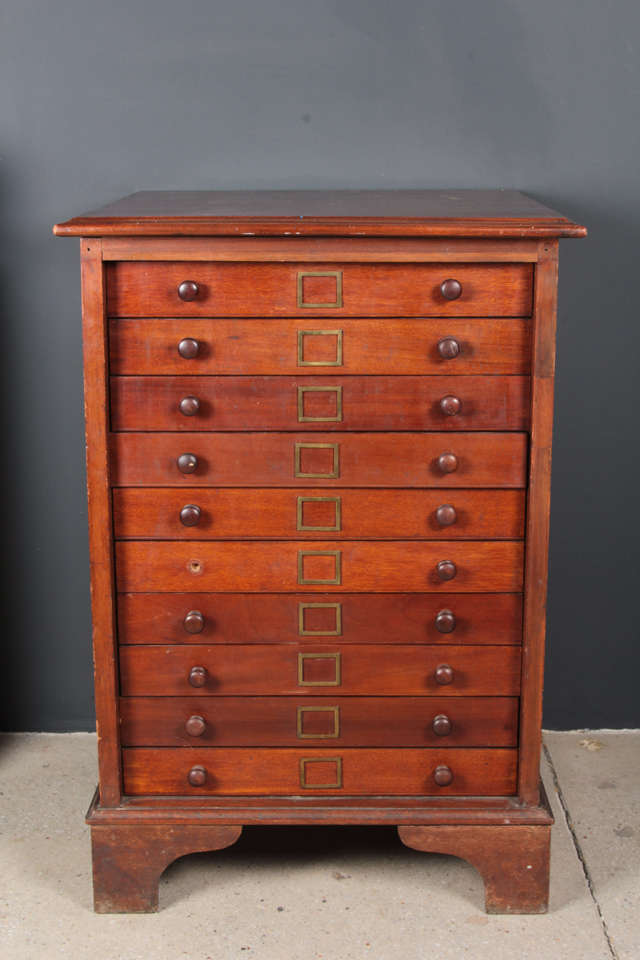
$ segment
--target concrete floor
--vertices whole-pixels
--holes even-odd
[[[482,883],[472,867],[454,858],[417,853],[402,846],[390,828],[247,828],[237,845],[219,853],[194,855],[174,863],[161,878],[159,914],[96,916],[91,911],[89,836],[82,818],[95,784],[95,737],[87,734],[55,735],[37,734],[9,735],[0,740],[0,953],[1,960],[94,960],[99,956],[112,960],[223,960],[243,957],[261,960],[432,960],[490,957],[494,960],[637,960],[640,956],[640,732],[547,733],[543,773],[557,821],[552,833],[551,911],[545,916],[485,916]]]

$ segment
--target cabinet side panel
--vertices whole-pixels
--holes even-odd
[[[100,788],[100,801],[103,806],[114,806],[119,803],[121,794],[121,776],[117,708],[117,675],[111,504],[109,483],[108,430],[107,328],[106,323],[104,277],[101,240],[82,240],[81,245],[81,263],[85,402],[91,596],[93,627],[93,645]]]
[[[535,804],[539,803],[539,766],[540,760],[548,559],[552,431],[553,417],[558,258],[558,242],[549,241],[540,244],[540,256],[535,270],[531,394],[531,423],[529,481],[527,505],[525,561],[525,590],[523,630],[519,773],[519,795],[524,802]]]

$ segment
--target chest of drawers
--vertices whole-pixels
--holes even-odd
[[[100,784],[87,818],[92,831],[95,907],[99,912],[155,910],[160,872],[178,855],[230,845],[246,824],[393,824],[409,847],[465,857],[483,874],[489,911],[536,912],[546,909],[550,815],[539,780],[558,239],[584,235],[584,229],[522,195],[507,192],[143,193],[57,226],[55,233],[81,237],[92,601]]]

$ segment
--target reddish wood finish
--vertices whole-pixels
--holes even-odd
[[[454,377],[317,377],[225,377],[111,377],[111,421],[113,430],[168,430],[172,431],[221,430],[299,430],[302,422],[305,430],[335,431],[354,430],[522,430],[528,425],[529,377],[467,377],[462,381]],[[457,390],[458,396],[452,401],[451,390]]]
[[[302,748],[224,748],[196,747],[190,748],[123,748],[123,768],[125,791],[132,795],[156,794],[177,795],[312,795],[440,795],[449,796],[482,794],[488,796],[511,795],[515,791],[517,751],[510,749],[425,748],[421,749],[316,748],[311,752]],[[441,764],[447,764],[454,773],[451,785],[438,786],[433,779],[435,768]],[[188,772],[195,765],[204,766],[206,773],[205,783],[197,788],[188,782]],[[300,764],[305,759],[307,764],[303,775]]]
[[[111,451],[114,484],[118,486],[242,486],[253,487],[288,486],[313,487],[322,486],[403,487],[524,487],[526,483],[527,435],[523,433],[491,434],[392,433],[335,435],[328,433],[232,434],[203,432],[184,434],[112,434]],[[176,459],[183,453],[195,453],[198,465],[191,474],[181,474]],[[446,473],[437,462],[442,453],[456,455],[456,471]],[[296,444],[300,450],[300,474],[316,474],[310,477],[296,474]]]
[[[520,195],[504,191],[367,193],[143,194],[54,228],[61,235],[99,235],[82,243],[93,605],[101,801],[91,809],[97,911],[154,909],[160,870],[177,855],[231,844],[244,823],[396,823],[409,846],[467,857],[486,878],[488,910],[534,912],[547,907],[549,812],[538,792],[558,236],[584,236],[584,228]],[[116,684],[114,604],[117,590],[122,699]],[[106,314],[110,314],[112,396],[107,396]],[[117,584],[114,580],[113,535],[125,538],[117,546]],[[526,543],[521,542],[527,486]]]
[[[313,697],[337,694],[344,696],[421,696],[425,697],[486,696],[513,696],[518,694],[520,685],[520,649],[516,646],[463,646],[451,644],[445,647],[390,645],[343,646],[332,637],[322,643],[304,644],[226,645],[217,647],[180,645],[163,646],[137,645],[120,647],[121,690],[122,696],[147,697],[192,696],[195,702],[201,696],[283,696]],[[436,679],[437,669],[446,663],[454,676],[445,689]],[[195,665],[206,672],[203,686],[193,687],[189,681],[190,672]]]
[[[381,747],[448,746],[499,747],[516,745],[518,699],[508,697],[449,697],[433,698],[413,697],[377,698],[315,697],[311,705],[300,697],[201,697],[195,703],[192,697],[123,698],[120,702],[121,735],[124,746],[316,746]],[[439,736],[434,730],[435,719],[442,716],[449,720],[449,732]],[[189,723],[195,716],[203,723]]]
[[[222,261],[299,262],[302,256],[305,262],[420,262],[450,263],[537,262],[539,243],[534,239],[479,239],[471,240],[456,238],[442,239],[430,237],[347,237],[325,236],[306,241],[299,238],[273,237],[186,236],[177,241],[159,236],[126,237],[106,234],[102,241],[104,261]]]
[[[107,446],[108,427],[107,342],[104,283],[100,240],[81,242],[82,312],[83,316],[84,380],[85,417],[87,422],[86,445],[88,494],[90,503],[89,524],[90,574],[93,629],[94,678],[101,805],[112,808],[120,801],[121,777],[117,704],[116,634],[114,601],[115,597],[110,484],[110,465]]]
[[[410,592],[516,592],[522,589],[523,545],[516,541],[447,541],[431,543],[422,541],[315,541],[311,544],[299,541],[241,542],[236,541],[208,542],[201,541],[159,542],[126,541],[116,544],[116,563],[119,591],[126,592],[218,591],[223,592],[297,592],[301,587],[307,591],[397,592],[403,590]],[[441,561],[452,561],[458,570],[453,579],[442,580],[436,568]]]
[[[386,594],[227,594],[195,593],[189,594],[123,593],[118,596],[118,630],[121,644],[203,643],[208,644],[312,642],[320,637],[338,636],[341,643],[518,644],[521,638],[522,594]],[[454,613],[455,627],[451,632],[441,634],[436,625],[436,617],[444,608]],[[193,635],[184,628],[184,617],[193,610],[201,612],[203,621],[202,631]],[[300,633],[301,607],[303,628],[308,634]]]
[[[107,263],[107,312],[111,317],[281,316],[311,317],[374,316],[530,316],[532,300],[532,267],[528,264],[461,264],[444,268],[438,264],[358,264],[314,263],[312,272],[303,261],[298,263],[170,262],[121,262]],[[334,277],[315,278],[304,298],[306,304],[323,303],[317,307],[298,304],[298,274],[303,273],[336,273],[341,275],[342,299]],[[442,296],[441,283],[453,274],[462,286],[462,296],[452,301]],[[177,290],[185,280],[196,282],[199,292],[193,301],[182,301]]]
[[[303,237],[325,234],[360,238],[364,236],[509,237],[581,237],[586,235],[586,229],[523,194],[506,190],[419,190],[281,191],[141,191],[94,211],[55,226],[53,231],[60,236],[82,235],[167,236],[227,235]]]
[[[485,885],[485,910],[491,914],[538,914],[547,912],[549,880],[550,827],[545,825],[476,826],[402,826],[398,828],[399,837],[405,845],[417,850],[456,856],[471,863],[481,875]]]
[[[428,799],[403,796],[347,797],[314,798],[304,803],[292,803],[288,797],[218,797],[184,796],[168,798],[147,796],[128,796],[121,806],[112,810],[103,810],[94,800],[86,818],[90,825],[150,823],[187,824],[197,822],[203,824],[233,824],[234,820],[253,825],[263,824],[296,825],[310,823],[310,810],[312,822],[322,824],[435,825],[439,824],[490,825],[552,825],[553,819],[543,799],[538,806],[520,804],[517,795],[497,797],[457,797],[433,796]],[[541,797],[545,796],[541,784]]]
[[[234,843],[241,834],[242,826],[201,825],[179,826],[140,824],[93,825],[91,830],[93,863],[94,911],[101,914],[110,913],[155,912],[158,908],[158,885],[161,874],[172,861],[187,854],[221,849]]]
[[[521,750],[519,770],[519,791],[525,802],[539,803],[539,761],[541,745],[542,706],[548,561],[552,438],[553,420],[557,291],[558,242],[541,244],[540,263],[536,272],[534,335],[532,363],[533,383],[531,417],[531,437],[527,515],[527,535],[522,663],[526,685],[521,704]]]
[[[423,539],[518,539],[524,535],[524,491],[518,490],[394,490],[327,489],[319,487],[301,491],[293,489],[265,489],[261,490],[200,488],[176,489],[122,488],[113,491],[114,535],[120,539],[320,539],[330,536],[348,539],[418,538]],[[184,518],[195,517],[194,507],[200,508],[196,525],[186,525],[180,514],[188,505],[192,508]]]
[[[123,375],[249,375],[314,373],[339,376],[347,374],[456,374],[527,374],[529,369],[530,324],[522,319],[494,318],[490,320],[437,318],[343,319],[336,325],[324,320],[308,324],[296,319],[114,319],[110,321],[110,368],[112,374]],[[454,359],[445,359],[439,353],[438,344],[446,338],[455,338],[460,350]],[[197,340],[199,347],[196,357],[185,358],[177,351],[182,340]]]

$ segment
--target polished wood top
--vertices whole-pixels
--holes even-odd
[[[508,238],[533,237],[584,237],[586,229],[522,193],[507,190],[373,190],[265,191],[144,191],[136,193],[96,210],[55,225],[54,233],[59,236],[190,236],[199,235],[222,236],[312,236],[316,235],[387,236],[495,237]]]

